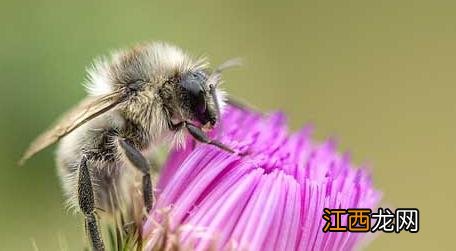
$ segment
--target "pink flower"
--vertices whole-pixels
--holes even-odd
[[[380,193],[374,189],[370,176],[365,168],[354,168],[348,156],[338,153],[334,141],[328,141],[322,144],[316,144],[310,139],[311,130],[307,127],[294,134],[288,134],[284,114],[276,113],[267,117],[260,114],[229,107],[223,117],[223,134],[219,139],[242,152],[247,152],[248,156],[242,157],[227,153],[211,146],[196,143],[189,140],[185,149],[175,149],[171,152],[159,178],[156,207],[144,225],[143,234],[146,241],[146,250],[151,250],[153,245],[157,245],[164,231],[161,226],[166,223],[169,230],[178,233],[175,241],[181,246],[196,250],[353,250],[367,234],[355,233],[324,233],[322,229],[325,223],[322,217],[324,208],[375,208],[381,197]],[[166,216],[162,212],[166,207],[167,211]]]

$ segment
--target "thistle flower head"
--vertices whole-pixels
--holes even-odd
[[[382,196],[373,186],[370,176],[365,168],[355,168],[348,156],[337,152],[335,143],[330,140],[319,145],[311,140],[311,128],[305,128],[293,134],[288,133],[284,114],[277,113],[267,116],[254,112],[228,107],[222,119],[223,131],[219,137],[221,141],[248,155],[242,156],[227,153],[212,146],[196,143],[189,138],[185,148],[173,149],[161,172],[157,189],[157,200],[154,208],[143,227],[143,234],[146,250],[150,250],[159,243],[170,246],[170,242],[195,250],[352,250],[360,241],[365,234],[353,233],[324,233],[322,229],[325,223],[322,218],[323,208],[374,208]],[[165,238],[166,232],[173,232],[175,238]],[[218,137],[215,131],[213,137]]]

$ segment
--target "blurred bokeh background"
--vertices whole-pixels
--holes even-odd
[[[9,1],[0,2],[0,113],[0,241],[2,250],[31,250],[34,242],[41,250],[80,250],[84,238],[81,217],[65,213],[62,195],[55,172],[52,148],[34,158],[23,168],[16,167],[16,161],[29,142],[59,115],[85,95],[81,84],[85,77],[85,68],[95,56],[106,54],[112,49],[129,46],[141,41],[164,40],[179,45],[195,55],[207,55],[215,64],[240,55],[246,62],[243,68],[227,72],[225,88],[232,94],[248,100],[263,110],[282,109],[289,115],[292,130],[306,123],[314,123],[318,140],[333,136],[339,139],[341,151],[350,151],[358,164],[371,164],[376,187],[384,191],[384,202],[393,207],[417,207],[421,211],[420,233],[381,234],[367,250],[449,250],[454,246],[453,233],[456,222],[452,214],[456,209],[454,178],[456,147],[456,22],[454,1],[211,1],[176,2],[138,1]]]

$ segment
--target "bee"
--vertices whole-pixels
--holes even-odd
[[[147,212],[151,210],[153,203],[153,193],[149,160],[146,158],[157,144],[165,142],[172,144],[182,144],[185,131],[199,142],[212,145],[230,153],[236,153],[233,149],[219,141],[209,138],[206,133],[218,123],[221,111],[225,104],[225,93],[220,90],[221,72],[227,68],[238,65],[238,60],[229,60],[214,70],[210,69],[207,60],[203,58],[195,59],[182,50],[170,44],[159,42],[154,42],[115,52],[110,57],[96,60],[88,72],[86,87],[88,94],[86,98],[64,115],[55,125],[32,142],[19,162],[21,164],[34,155],[49,146],[59,141],[56,156],[58,172],[64,192],[69,203],[84,215],[86,231],[93,250],[105,250],[97,221],[96,208],[108,212],[114,212],[119,209],[119,201],[131,195],[132,183],[137,182],[142,186],[142,201]]]

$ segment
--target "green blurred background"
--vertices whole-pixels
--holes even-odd
[[[0,241],[2,250],[31,250],[33,242],[42,250],[59,250],[67,246],[71,250],[80,250],[83,237],[81,217],[66,214],[54,166],[53,149],[47,150],[29,162],[24,169],[14,164],[28,143],[60,114],[85,95],[81,84],[85,76],[85,68],[95,56],[102,55],[113,49],[151,40],[171,41],[196,55],[206,54],[214,64],[239,55],[246,60],[245,67],[225,73],[226,88],[230,93],[247,100],[264,110],[281,109],[288,113],[293,130],[310,121],[316,128],[316,139],[337,136],[342,151],[351,151],[357,164],[368,163],[372,166],[376,186],[384,192],[384,202],[394,207],[418,207],[421,213],[420,233],[382,234],[367,250],[450,250],[453,246],[454,218],[452,214],[456,209],[454,180],[456,144],[456,73],[456,22],[454,1],[258,1],[148,2],[78,1],[6,1],[0,1],[0,77],[1,89],[0,110],[3,117],[0,121]]]

